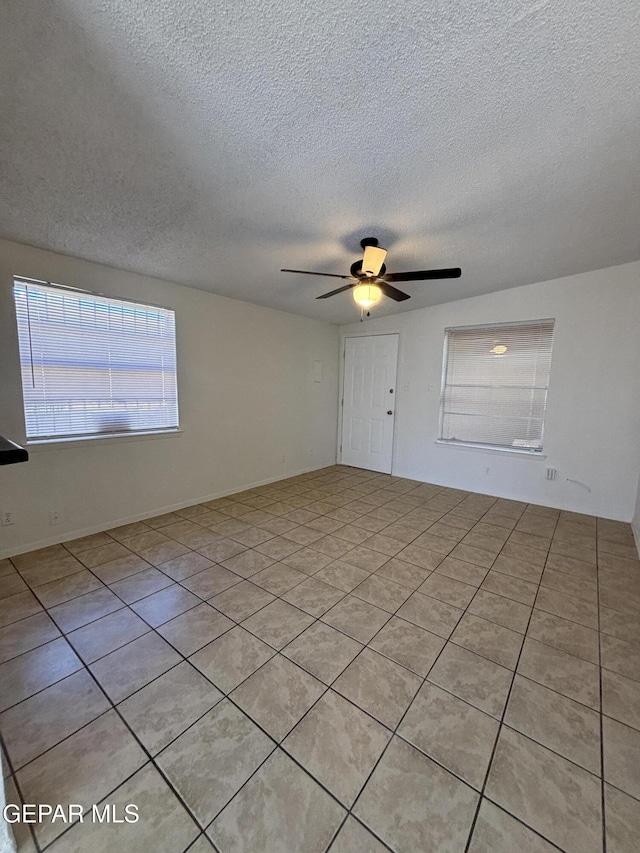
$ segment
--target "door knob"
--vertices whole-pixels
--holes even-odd
[[[387,413],[388,415],[392,415],[393,414],[392,410],[388,410]]]

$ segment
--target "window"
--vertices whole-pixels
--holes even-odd
[[[172,310],[102,296],[79,290],[16,277],[14,285],[27,439],[34,441],[172,430],[178,428],[178,411],[176,377],[175,316]]]
[[[542,451],[544,419],[550,370],[554,321],[549,319],[512,324],[445,329],[445,347],[439,441],[452,444],[461,443],[538,452]]]

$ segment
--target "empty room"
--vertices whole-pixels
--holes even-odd
[[[0,853],[638,853],[640,833],[640,8],[635,0],[475,3],[191,0],[1,0],[0,5],[0,495]]]

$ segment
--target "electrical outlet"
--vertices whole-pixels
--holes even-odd
[[[11,525],[15,523],[14,516],[13,512],[9,511],[3,511],[0,515],[0,522],[2,526],[7,526]]]
[[[286,461],[286,456],[283,454],[281,458],[281,464],[284,464]]]
[[[490,476],[491,471],[490,467],[486,467],[484,472],[486,476]]]
[[[557,469],[553,468],[546,468],[545,475],[547,480],[555,480],[557,475]]]
[[[62,523],[62,512],[59,510],[51,510],[49,513],[49,522],[51,526],[56,525]]]

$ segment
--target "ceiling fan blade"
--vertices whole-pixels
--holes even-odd
[[[364,247],[364,254],[361,266],[362,274],[373,278],[379,274],[387,254],[387,250],[376,246],[368,245]]]
[[[293,273],[314,275],[318,276],[335,277],[342,279],[348,279],[352,276],[345,275],[329,274],[327,273],[298,270],[288,269],[281,269],[281,271],[286,272]]]
[[[453,278],[457,278],[461,276],[461,268],[449,268],[445,269],[415,271],[409,272],[393,273],[384,275],[381,280],[387,282],[427,280]]]
[[[356,285],[356,281],[352,283],[332,291],[326,293],[320,296],[316,297],[316,299],[324,299],[346,291],[352,289]]]
[[[403,301],[410,298],[410,295],[403,292],[397,289],[391,285],[383,281],[380,281],[376,283],[384,295],[396,301]]]

